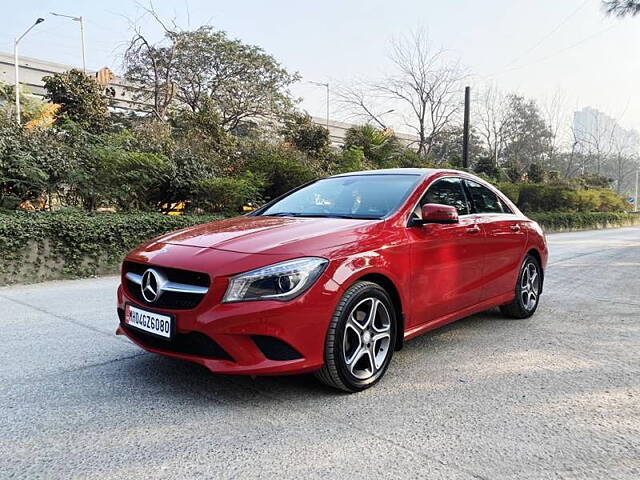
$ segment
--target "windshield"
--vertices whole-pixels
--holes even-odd
[[[294,192],[272,205],[259,215],[266,216],[290,216],[377,219],[384,217],[399,207],[413,189],[420,177],[416,175],[403,174],[397,175],[369,174],[327,178],[313,183]]]

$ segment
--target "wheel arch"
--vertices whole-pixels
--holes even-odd
[[[395,350],[400,350],[403,345],[404,331],[405,327],[404,314],[401,297],[397,288],[393,281],[386,275],[379,273],[368,273],[355,279],[353,283],[360,281],[368,281],[375,283],[384,288],[391,298],[395,309],[398,322],[396,339]]]
[[[541,279],[540,286],[540,293],[544,292],[543,291],[544,285],[545,273],[543,267],[542,258],[539,251],[535,248],[531,248],[527,251],[527,255],[530,255],[534,257],[537,261],[540,268]]]

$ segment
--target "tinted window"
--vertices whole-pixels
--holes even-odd
[[[474,204],[476,213],[511,213],[503,205],[497,195],[487,188],[475,182],[467,180],[466,182],[473,204]]]
[[[463,187],[461,179],[457,178],[445,178],[437,181],[429,187],[420,203],[422,205],[429,203],[433,203],[454,206],[457,210],[459,215],[466,215],[470,213],[469,205]]]
[[[382,218],[397,209],[411,192],[420,178],[418,175],[383,175],[369,174],[327,178],[313,183],[294,192],[272,205],[259,215],[268,216],[348,217],[369,219]]]

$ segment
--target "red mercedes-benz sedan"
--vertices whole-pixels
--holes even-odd
[[[202,364],[215,373],[258,375],[313,372],[327,385],[354,393],[374,385],[384,374],[394,353],[408,339],[471,314],[499,306],[504,314],[520,319],[534,315],[540,299],[548,253],[543,231],[498,190],[471,174],[450,170],[422,169],[395,169],[348,173],[311,182],[272,201],[248,215],[187,228],[153,240],[128,254],[122,266],[122,283],[118,291],[119,333],[149,351]]]

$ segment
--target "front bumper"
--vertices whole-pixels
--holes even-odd
[[[171,310],[151,308],[141,304],[122,284],[118,289],[118,311],[120,322],[115,334],[125,336],[147,351],[200,364],[213,372],[226,374],[265,375],[296,374],[318,370],[324,362],[324,346],[327,328],[335,307],[337,284],[323,275],[312,288],[301,296],[289,302],[267,301],[242,302],[225,304],[219,303],[220,290],[211,292],[196,308],[189,310]],[[174,315],[176,324],[176,333],[172,341],[153,338],[124,324],[124,309],[127,303],[148,310]]]

